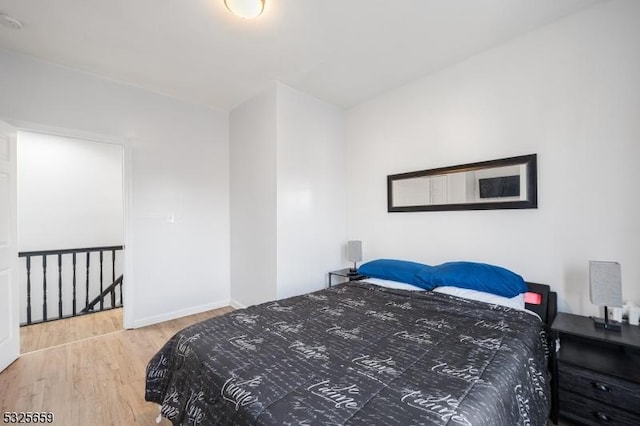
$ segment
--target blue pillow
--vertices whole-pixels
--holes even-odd
[[[419,272],[432,269],[430,266],[419,263],[401,260],[385,259],[378,259],[362,264],[358,269],[358,273],[369,277],[396,281],[415,285],[428,290],[434,288],[429,283],[422,280],[417,277]]]
[[[504,268],[488,264],[471,262],[448,262],[419,272],[417,278],[423,281],[433,288],[439,286],[453,286],[486,292],[509,298],[516,296],[527,291],[527,285],[521,276]]]

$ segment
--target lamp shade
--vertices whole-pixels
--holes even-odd
[[[362,261],[362,241],[351,240],[353,241],[348,241],[347,246],[347,257],[350,262],[358,262]]]
[[[595,305],[601,306],[620,307],[623,305],[621,284],[621,266],[618,262],[598,261],[589,261],[590,301]]]

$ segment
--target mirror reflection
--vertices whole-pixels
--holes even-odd
[[[388,176],[388,211],[411,211],[522,208],[537,208],[536,155],[529,155],[449,167]]]

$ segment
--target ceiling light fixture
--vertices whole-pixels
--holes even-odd
[[[0,14],[0,25],[13,29],[19,30],[23,28],[23,26],[22,22],[15,18],[11,16],[4,14]]]
[[[224,0],[225,5],[229,11],[242,18],[249,19],[257,17],[262,14],[264,8],[265,0]]]

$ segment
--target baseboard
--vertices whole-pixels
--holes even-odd
[[[247,307],[247,306],[233,299],[231,299],[229,305],[234,308],[237,309],[243,309]]]
[[[220,301],[176,311],[170,312],[133,321],[133,328],[138,328],[163,322],[175,319],[182,317],[196,314],[224,307],[230,306],[230,305],[235,307],[231,301],[231,304],[228,298],[224,300]]]

